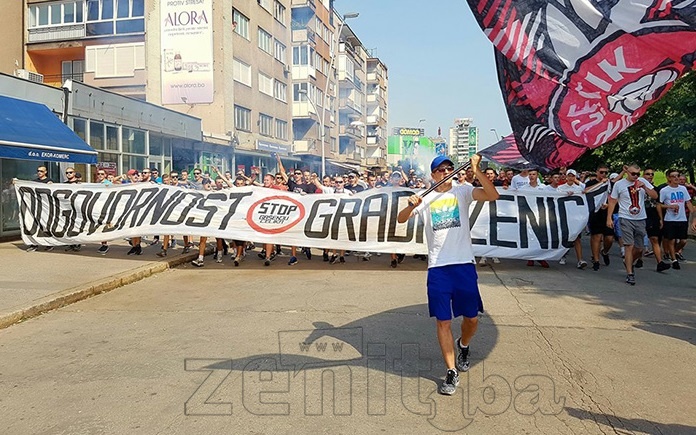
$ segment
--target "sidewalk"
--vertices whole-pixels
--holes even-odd
[[[100,245],[85,245],[80,252],[65,252],[64,247],[57,247],[51,252],[46,252],[41,248],[35,252],[25,252],[26,246],[20,241],[0,243],[0,261],[3,270],[0,285],[0,329],[43,313],[122,286],[137,281],[194,259],[197,255],[197,251],[181,256],[182,247],[169,251],[169,256],[163,259],[154,255],[160,250],[161,244],[147,248],[143,242],[143,254],[139,256],[128,256],[129,245],[124,241],[115,241],[110,244],[110,249],[106,255],[100,255],[97,251]]]

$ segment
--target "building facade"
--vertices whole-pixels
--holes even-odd
[[[367,61],[366,109],[366,115],[365,117],[366,129],[365,155],[364,164],[368,167],[386,168],[387,146],[387,139],[388,133],[387,129],[388,117],[387,109],[388,105],[388,70],[386,66],[379,58],[369,57]]]
[[[323,159],[325,168],[332,161],[338,153],[337,125],[335,113],[336,91],[336,54],[337,38],[336,31],[338,22],[334,18],[330,0],[292,0],[292,73],[293,85],[292,94],[293,140],[295,153],[302,158],[304,164],[310,169],[320,173]]]
[[[338,108],[339,140],[339,161],[354,165],[360,165],[366,154],[366,137],[365,132],[366,122],[366,91],[367,69],[367,51],[349,25],[343,25],[338,46],[338,75],[339,85]]]
[[[462,164],[469,160],[474,154],[478,152],[478,127],[474,126],[472,118],[458,118],[454,120],[454,126],[450,128],[450,137],[448,153],[447,154],[456,158],[458,163]]]
[[[360,40],[334,9],[332,0],[262,0],[232,3],[222,0],[175,2],[155,0],[24,0],[12,3],[3,19],[4,44],[0,63],[1,71],[55,87],[62,87],[68,80],[183,113],[202,120],[202,140],[193,149],[173,146],[171,160],[180,169],[199,166],[208,171],[213,164],[221,169],[249,169],[255,165],[265,171],[276,171],[275,154],[280,155],[287,166],[301,166],[318,171],[322,155],[330,162],[380,166],[385,163],[384,131],[387,119],[386,66],[376,58],[370,60]],[[367,124],[368,103],[372,116]],[[119,171],[125,161],[119,156]]]

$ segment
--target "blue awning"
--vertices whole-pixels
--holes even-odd
[[[66,125],[45,105],[3,96],[0,96],[0,158],[93,164],[97,163],[97,152],[86,143]]]

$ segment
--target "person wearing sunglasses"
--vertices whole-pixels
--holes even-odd
[[[634,270],[634,259],[638,259],[644,247],[644,239],[646,235],[646,224],[647,216],[644,205],[647,196],[654,199],[659,197],[651,183],[644,178],[640,177],[640,167],[634,163],[624,167],[627,177],[616,182],[610,194],[608,205],[610,211],[618,204],[619,208],[618,219],[623,243],[625,250],[625,267],[627,274],[625,282],[632,286],[636,284]],[[607,226],[614,228],[614,221],[607,216]]]
[[[47,169],[45,166],[41,166],[37,168],[37,178],[36,178],[31,181],[49,184],[53,182],[48,178],[47,173]]]
[[[64,183],[71,184],[75,184],[79,182],[78,178],[77,180],[75,169],[71,167],[70,167],[66,169],[65,174],[66,178],[64,182]]]
[[[333,180],[333,186],[327,186],[319,182],[319,178],[314,178],[312,181],[317,190],[325,194],[333,194],[341,196],[349,196],[353,195],[353,192],[345,188],[345,182],[341,176],[336,176]],[[345,250],[325,249],[323,251],[323,261],[327,261],[334,265],[336,262],[345,263]]]
[[[452,179],[443,180],[454,171],[454,164],[447,156],[438,156],[431,162],[431,176],[435,183],[443,181],[431,194],[424,197],[415,194],[409,197],[407,206],[400,211],[397,218],[399,223],[404,223],[417,214],[423,223],[428,247],[428,262],[427,291],[430,316],[436,318],[437,336],[447,371],[445,379],[439,388],[440,394],[453,395],[459,382],[458,371],[468,371],[470,364],[468,357],[470,342],[478,327],[478,312],[483,312],[483,303],[478,289],[476,268],[469,226],[469,209],[473,201],[496,201],[500,194],[480,169],[481,156],[476,154],[471,157],[471,166],[482,187],[475,187],[464,184],[453,186]],[[462,316],[461,335],[455,342],[451,330],[452,316],[457,317]],[[457,351],[455,360],[455,346]]]

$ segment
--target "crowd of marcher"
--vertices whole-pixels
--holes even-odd
[[[618,243],[627,273],[626,283],[635,284],[635,269],[642,268],[646,257],[654,257],[657,272],[680,268],[687,239],[689,216],[693,209],[692,199],[696,198],[696,190],[679,170],[667,170],[667,182],[659,186],[653,186],[655,170],[649,166],[642,170],[633,163],[612,174],[606,165],[599,165],[595,171],[578,171],[565,167],[543,176],[535,169],[519,171],[505,169],[498,172],[490,166],[482,172],[496,186],[510,191],[542,190],[562,192],[569,195],[585,193],[606,183],[610,188],[609,200],[597,211],[590,214],[586,233],[590,236],[591,253],[589,258],[593,271],[610,264],[609,252],[614,243]],[[230,189],[251,185],[303,194],[329,194],[350,195],[367,190],[390,186],[418,190],[429,187],[432,177],[412,169],[406,170],[399,166],[391,170],[379,172],[350,170],[344,174],[321,177],[313,172],[297,168],[287,171],[278,157],[278,172],[266,174],[261,180],[259,169],[253,168],[250,174],[223,172],[213,167],[211,175],[199,169],[175,171],[161,175],[156,168],[131,169],[118,177],[100,168],[96,173],[96,182],[104,184],[156,183],[203,191]],[[180,243],[184,254],[198,247],[199,256],[191,263],[198,267],[203,267],[207,238],[181,237],[181,241],[171,234],[144,241],[139,237],[130,238],[128,255],[142,255],[144,243],[161,246],[157,256],[164,257]],[[301,256],[312,260],[312,249],[303,247],[262,244],[258,256],[267,267],[280,256],[288,257],[287,265],[297,265]],[[253,241],[219,239],[215,241],[215,261],[221,263],[228,254],[237,267],[256,246]],[[366,261],[381,254],[330,249],[322,249],[321,259],[332,264],[346,262],[345,257],[351,255]],[[574,242],[573,247],[577,268],[584,269],[590,266],[583,254],[581,235]],[[470,168],[457,173],[454,184],[481,185]],[[72,168],[66,168],[64,183],[82,183],[81,175]],[[395,268],[405,259],[405,254],[391,253],[388,266]],[[49,183],[46,167],[38,167],[35,181]],[[501,259],[481,257],[478,264],[499,263]],[[109,244],[103,241],[97,252],[105,255],[109,249]],[[66,246],[67,251],[80,251],[81,244]],[[551,267],[547,261],[540,259],[539,264],[544,268]],[[415,259],[428,260],[426,255],[415,255]],[[565,266],[567,259],[564,255],[558,263]],[[38,250],[38,246],[28,246],[28,251]],[[528,260],[527,265],[533,267],[536,261]]]

